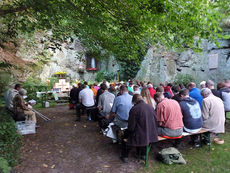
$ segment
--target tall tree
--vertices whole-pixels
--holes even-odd
[[[215,41],[218,37],[222,37],[220,25],[220,21],[223,16],[229,15],[230,0],[38,0],[7,0],[0,3],[0,12],[1,40],[5,40],[11,37],[16,37],[17,31],[32,32],[37,29],[48,30],[52,30],[53,36],[60,39],[64,39],[74,34],[81,40],[82,44],[90,49],[90,51],[99,52],[103,50],[116,56],[118,60],[134,60],[140,63],[140,58],[146,50],[148,44],[161,44],[170,48],[183,48],[188,47],[195,48],[199,44],[194,44],[194,37],[201,39],[210,39]]]

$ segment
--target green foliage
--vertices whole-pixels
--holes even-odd
[[[8,163],[11,167],[16,165],[18,163],[19,159],[19,150],[22,144],[22,137],[19,133],[18,135],[16,128],[15,123],[9,114],[5,112],[3,108],[1,108],[0,115],[0,156],[4,158]]]
[[[104,79],[104,71],[98,71],[96,74],[95,80],[98,82],[102,82]]]
[[[5,41],[10,38],[17,37],[18,31],[33,33],[36,30],[52,30],[52,35],[57,39],[64,40],[71,36],[78,37],[83,45],[88,48],[90,52],[99,52],[99,56],[105,58],[112,54],[117,58],[122,59],[126,61],[139,59],[139,52],[144,52],[147,48],[145,43],[149,43],[154,45],[159,43],[170,48],[172,47],[182,49],[188,47],[195,48],[199,48],[199,44],[194,44],[194,36],[198,37],[200,42],[201,38],[210,39],[215,41],[217,37],[222,37],[221,33],[220,22],[221,18],[229,14],[229,0],[202,0],[190,0],[186,1],[182,0],[178,0],[174,1],[170,0],[156,0],[120,1],[98,0],[29,0],[23,0],[21,1],[3,1],[0,5],[1,35],[0,41]]]
[[[3,173],[9,173],[11,168],[9,167],[8,163],[4,158],[0,157],[0,172]]]
[[[11,77],[10,73],[4,72],[0,72],[0,87],[1,85],[0,90],[0,96],[2,96],[2,95],[5,91],[9,84]]]
[[[53,88],[55,83],[58,82],[58,78],[56,77],[51,77],[49,78],[50,82],[50,88]],[[73,82],[72,81],[72,83],[73,83]]]
[[[181,84],[185,84],[183,85],[187,87],[189,82],[194,81],[194,79],[191,75],[187,74],[177,74],[176,78],[175,76],[174,84],[176,84],[177,85],[183,83]]]
[[[96,73],[96,77],[95,80],[98,82],[102,82],[104,79],[108,81],[113,81],[115,79],[116,75],[115,73],[106,71],[99,71]]]
[[[22,84],[23,88],[27,90],[27,95],[29,100],[31,99],[38,100],[37,95],[36,97],[36,92],[43,91],[47,91],[51,89],[51,86],[46,86],[46,84],[40,81],[42,80],[38,78],[33,77],[35,78],[29,77],[31,78],[29,78],[23,83]]]

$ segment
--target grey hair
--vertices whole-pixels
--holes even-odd
[[[211,80],[207,80],[206,82],[206,86],[214,86],[214,82]]]
[[[205,88],[201,89],[201,95],[209,95],[213,92],[208,88]]]
[[[19,94],[23,96],[27,94],[27,91],[26,90],[22,88],[23,89],[19,90]]]

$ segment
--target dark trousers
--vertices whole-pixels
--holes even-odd
[[[82,104],[77,104],[76,107],[76,114],[78,119],[82,119],[81,118],[82,113],[86,110],[87,116],[88,118],[90,116],[90,112],[91,112],[90,108],[94,108],[94,104],[93,106],[88,106],[90,107],[85,106]]]
[[[199,142],[199,135],[191,135],[191,140],[194,144]]]
[[[128,158],[129,153],[132,147],[127,145],[127,142],[123,139],[128,139],[129,134],[127,130],[126,131],[125,129],[124,134],[121,144],[121,157],[126,158]],[[136,147],[136,153],[137,157],[145,156],[146,154],[146,146],[142,146],[144,147]]]

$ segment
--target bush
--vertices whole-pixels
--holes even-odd
[[[98,71],[96,74],[95,80],[98,82],[102,82],[104,79],[104,71]]]
[[[46,86],[45,82],[44,84],[40,79],[34,78],[29,78],[22,84],[23,88],[27,90],[27,95],[29,100],[31,99],[38,100],[36,92],[41,91],[46,91],[51,89],[51,87],[50,86]]]
[[[3,173],[9,173],[11,168],[9,167],[8,163],[4,158],[0,157],[0,172]]]
[[[189,83],[189,82],[194,81],[194,79],[191,75],[187,74],[177,74],[175,78],[174,83],[176,85],[183,83],[185,87],[187,87]]]
[[[16,165],[17,163],[18,165],[19,157],[19,150],[22,144],[22,137],[21,135],[17,133],[17,131],[14,120],[13,120],[9,114],[2,110],[4,109],[2,107],[0,113],[0,156],[4,158],[8,163],[11,167]]]
[[[104,79],[108,81],[113,81],[115,79],[116,75],[115,73],[106,71],[98,71],[96,74],[95,80],[98,82],[102,82]]]

